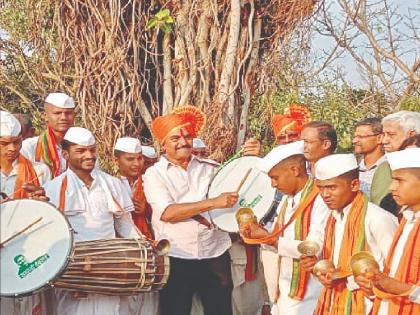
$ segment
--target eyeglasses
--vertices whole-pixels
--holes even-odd
[[[357,138],[361,139],[364,139],[375,136],[380,135],[380,133],[376,133],[378,134],[364,135],[355,135],[354,134],[353,139],[359,139]]]

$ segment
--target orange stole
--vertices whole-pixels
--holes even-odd
[[[297,209],[287,223],[284,222],[285,211],[287,207],[287,200],[283,205],[282,209],[281,209],[272,233],[264,238],[256,239],[242,238],[246,244],[272,244],[278,237],[283,235],[284,230],[294,222],[295,222],[295,239],[300,240],[305,240],[309,232],[312,212],[314,202],[319,193],[318,189],[314,184],[313,180],[309,179],[303,190],[301,200]],[[299,259],[293,259],[293,270],[289,294],[288,294],[290,298],[298,300],[303,300],[306,292],[307,285],[310,275],[310,273],[303,270],[300,266]]]
[[[347,217],[342,243],[340,248],[339,259],[337,269],[342,270],[347,270],[350,263],[351,256],[358,252],[366,249],[365,234],[365,227],[364,225],[368,199],[363,193],[359,192],[353,201],[352,205]],[[316,315],[364,315],[364,296],[361,290],[357,290],[352,292],[347,289],[344,282],[331,289],[324,287],[319,296],[317,306],[314,313]],[[336,221],[331,214],[326,224],[325,237],[323,251],[323,259],[327,259],[333,261],[335,232],[335,223]]]
[[[403,254],[401,258],[394,278],[405,283],[412,284],[418,284],[420,279],[420,248],[419,244],[420,240],[420,222],[418,218],[415,224],[409,235],[404,247]],[[388,314],[409,315],[420,314],[420,305],[412,302],[406,297],[397,297],[388,301]],[[395,234],[384,268],[384,274],[389,275],[392,262],[394,257],[395,249],[402,234],[407,220],[403,218]],[[372,315],[377,315],[380,307],[381,299],[376,298],[374,304]]]
[[[136,213],[134,210],[132,213],[132,217],[135,224],[143,234],[149,239],[155,239],[151,228],[148,222],[150,222],[152,214],[152,210],[151,206],[147,203],[144,192],[143,187],[143,182],[141,177],[139,177],[134,186],[133,191],[133,198],[141,202],[143,209],[145,209],[143,214]]]
[[[24,157],[21,153],[18,158],[17,172],[17,176],[15,186],[15,192],[12,197],[16,199],[23,198],[27,198],[28,196],[26,191],[22,188],[22,184],[30,182],[36,186],[40,186],[36,173],[31,162]]]

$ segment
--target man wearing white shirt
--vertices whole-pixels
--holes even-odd
[[[397,224],[396,218],[391,214],[369,202],[364,194],[359,191],[358,166],[355,156],[351,154],[335,154],[320,159],[315,165],[315,179],[321,195],[328,207],[332,210],[327,222],[324,240],[322,259],[330,260],[334,264],[335,269],[343,271],[348,269],[351,256],[361,251],[369,251],[379,264],[383,265],[385,258],[388,253]],[[318,278],[325,288],[321,292],[314,314],[319,315],[358,314],[369,314],[372,306],[371,301],[364,297],[363,293],[354,281],[353,276],[334,280],[329,275],[335,270],[324,270],[316,274]],[[313,264],[305,264],[307,271],[311,269],[317,260],[312,256]]]
[[[322,286],[307,273],[306,275],[300,268],[300,254],[297,249],[299,244],[304,240],[311,240],[322,243],[323,237],[323,232],[329,211],[319,195],[312,178],[308,176],[306,169],[306,161],[303,154],[304,150],[303,140],[280,146],[272,150],[261,162],[258,167],[269,175],[272,181],[272,185],[284,194],[279,206],[276,225],[273,232],[275,236],[257,224],[241,225],[241,232],[245,242],[261,240],[265,244],[269,244],[279,257],[277,289],[276,304],[271,313],[277,315],[302,314],[300,315],[311,314],[314,310],[318,296]]]
[[[152,123],[152,130],[154,135],[159,141],[165,153],[156,164],[149,168],[143,177],[145,195],[153,210],[152,223],[155,233],[156,239],[166,238],[171,242],[170,254],[171,270],[167,284],[160,292],[160,304],[161,314],[190,315],[193,294],[197,292],[202,300],[205,314],[231,314],[231,296],[230,259],[227,251],[231,245],[231,241],[227,233],[214,229],[209,225],[206,212],[216,208],[230,208],[238,201],[238,193],[225,193],[216,198],[206,199],[208,188],[215,166],[211,161],[199,159],[192,154],[192,140],[203,126],[205,119],[204,114],[192,106],[178,108],[176,112],[156,118]]]
[[[49,169],[44,164],[30,162],[19,153],[22,142],[21,126],[18,120],[9,112],[0,111],[0,191],[7,196],[8,199],[13,199],[39,197],[45,193],[39,186],[49,180],[50,176]],[[47,314],[47,302],[44,297],[44,292],[20,298],[10,298],[2,297],[0,302],[1,314],[14,315],[32,315],[35,310],[39,314]],[[45,199],[45,196],[39,199]]]
[[[67,166],[61,150],[61,142],[68,129],[74,124],[75,112],[74,99],[64,93],[50,93],[45,100],[44,107],[44,114],[47,127],[45,131],[43,131],[41,135],[26,139],[22,144],[21,153],[31,161],[44,163],[50,168],[52,177],[55,177],[64,172]]]
[[[419,283],[420,253],[418,249],[420,238],[420,195],[418,191],[420,184],[420,148],[408,148],[408,149],[386,154],[391,167],[393,180],[390,187],[393,196],[398,204],[405,207],[403,211],[403,218],[396,233],[382,273],[374,270],[374,275],[370,277],[363,275],[356,278],[357,282],[368,291],[376,296],[372,315],[413,314],[420,314],[420,290]],[[374,285],[372,293],[372,284]]]
[[[83,128],[77,127],[71,127],[67,132],[62,142],[63,155],[69,166],[66,171],[45,185],[46,194],[50,199],[66,216],[74,231],[75,241],[84,241],[102,239],[111,239],[116,237],[116,233],[123,237],[139,237],[131,218],[130,212],[134,208],[129,194],[122,186],[120,180],[105,173],[95,168],[96,158],[96,145],[95,140],[91,132]],[[96,314],[107,315],[124,315],[121,303],[120,296],[109,296],[98,294],[87,294],[85,298],[78,298],[69,291],[56,289],[57,313],[61,315],[92,315]]]
[[[130,137],[122,137],[117,140],[114,149],[115,162],[118,166],[119,172],[121,176],[121,181],[129,194],[132,198],[135,210],[132,212],[133,220],[139,230],[149,239],[153,239],[153,234],[150,226],[150,222],[151,210],[145,199],[143,191],[143,183],[141,176],[143,170],[144,162],[141,145],[139,139]],[[126,297],[130,315],[158,315],[159,296],[158,292],[148,292]]]

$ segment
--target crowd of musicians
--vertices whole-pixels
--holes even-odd
[[[27,198],[49,201],[66,216],[74,231],[75,241],[121,238],[169,239],[170,272],[167,284],[161,291],[128,296],[113,296],[97,294],[80,294],[64,289],[48,289],[26,297],[1,298],[1,314],[126,315],[187,315],[191,314],[236,315],[282,314],[351,315],[397,315],[420,314],[420,219],[420,112],[400,111],[381,118],[367,118],[354,123],[353,153],[337,154],[337,135],[333,125],[323,121],[312,121],[309,109],[301,104],[291,104],[282,115],[273,115],[272,126],[277,142],[274,148],[264,156],[259,140],[248,139],[242,147],[241,154],[261,156],[258,165],[252,165],[268,175],[277,192],[278,206],[264,225],[254,222],[241,223],[239,233],[228,233],[214,227],[207,212],[214,209],[231,208],[238,202],[239,196],[234,187],[215,198],[206,198],[210,183],[220,164],[207,158],[206,145],[198,138],[207,118],[198,108],[191,106],[179,107],[169,114],[155,118],[151,126],[154,139],[159,143],[159,150],[140,144],[139,135],[119,138],[115,143],[113,160],[120,176],[112,176],[101,170],[98,163],[97,144],[90,130],[74,126],[75,104],[71,97],[63,93],[49,93],[44,102],[45,131],[35,137],[30,117],[1,111],[0,155],[2,203],[12,199]],[[348,271],[351,257],[362,251],[370,253],[380,267],[360,274],[334,277],[338,271]],[[316,242],[321,250],[305,256],[298,249],[300,243],[310,240]],[[331,266],[325,270],[313,268],[322,260],[330,260]]]

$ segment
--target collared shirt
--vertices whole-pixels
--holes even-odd
[[[18,163],[16,159],[12,164],[12,169],[9,175],[5,175],[1,170],[0,173],[0,191],[6,193],[9,197],[14,193],[15,189],[16,182],[17,176],[17,169]],[[35,171],[38,176],[38,180],[41,186],[50,180],[50,171],[48,167],[44,164],[40,163],[32,162],[32,165]]]
[[[68,176],[68,183],[73,183],[67,186],[66,195],[66,203],[71,199],[70,207],[67,204],[64,212],[75,232],[74,236],[76,241],[81,241],[101,239],[111,239],[116,237],[114,223],[114,215],[124,216],[120,213],[115,213],[107,195],[109,192],[104,189],[102,180],[107,183],[111,183],[116,186],[109,185],[109,190],[114,194],[123,194],[124,192],[118,179],[98,170],[94,170],[91,174],[93,181],[89,188],[70,168],[67,171],[49,182],[44,187],[47,195],[55,206],[59,207],[61,186],[65,176]],[[131,201],[127,201],[126,204],[121,204],[122,208],[128,211],[133,208]],[[129,200],[128,193],[123,199],[119,196],[121,200]],[[102,175],[105,179],[99,178]],[[129,234],[132,232],[128,232],[124,234]]]
[[[301,255],[297,249],[298,245],[303,241],[295,240],[295,224],[292,224],[285,229],[282,237],[279,237],[278,242],[277,252],[280,257],[279,284],[280,296],[277,302],[278,309],[281,314],[310,314],[314,311],[322,285],[312,277],[309,278],[307,288],[304,299],[301,301],[293,299],[288,296],[292,279],[293,267],[293,259],[298,259]],[[319,194],[315,199],[312,211],[311,218],[310,230],[306,239],[315,241],[319,244],[323,244],[323,240],[325,227],[330,211],[323,201]],[[284,224],[288,222],[297,209],[301,199],[302,190],[295,195],[291,196],[284,195],[278,209],[278,213],[282,208],[285,202],[287,202],[287,206],[285,211]]]
[[[397,218],[376,205],[369,202],[364,223],[365,227],[365,233],[367,245],[367,249],[379,264],[382,271],[384,263],[390,249],[395,232],[398,226]],[[352,204],[351,203],[345,207],[341,213],[335,210],[333,210],[331,215],[336,219],[334,235],[334,248],[333,261],[335,266],[337,266],[347,220]],[[347,277],[347,288],[351,291],[355,290],[359,288],[355,282],[353,276]],[[369,313],[373,304],[369,299],[365,298],[365,314]]]
[[[28,159],[33,162],[37,162],[35,161],[36,155],[36,149],[38,141],[39,136],[38,136],[30,138],[26,139],[22,142],[22,144],[21,153]],[[64,172],[65,171],[67,167],[67,163],[62,154],[62,149],[57,144],[56,147],[60,161],[60,174]],[[45,164],[41,156],[40,162],[44,164]]]
[[[391,264],[389,275],[390,277],[394,277],[397,271],[401,258],[404,254],[405,246],[410,234],[418,220],[420,220],[420,211],[415,212],[415,214],[412,210],[408,209],[403,212],[403,217],[407,220],[402,233],[395,248],[393,258]],[[378,315],[388,315],[389,302],[385,300],[382,300],[379,308]],[[420,301],[417,300],[419,299],[418,292],[415,297],[415,291],[410,297],[411,300],[416,303],[419,304]]]
[[[210,181],[215,170],[215,165],[208,160],[203,160],[198,158],[193,155],[188,165],[186,170],[179,166],[173,164],[167,160],[165,156],[162,156],[159,161],[147,170],[143,177],[144,190],[147,201],[151,206],[153,211],[152,218],[152,226],[155,232],[156,239],[168,239],[171,244],[171,248],[169,252],[169,256],[187,259],[203,259],[217,257],[224,253],[231,245],[230,237],[225,232],[209,228],[190,218],[179,222],[173,223],[165,222],[161,220],[161,216],[168,206],[175,204],[199,202],[206,199],[208,189]],[[201,213],[204,217],[209,218],[208,213]]]
[[[386,156],[384,155],[381,157],[368,169],[365,164],[364,158],[360,161],[359,166],[359,170],[360,190],[363,192],[368,196],[370,196],[371,187],[373,178],[376,171],[379,165],[386,161]]]

